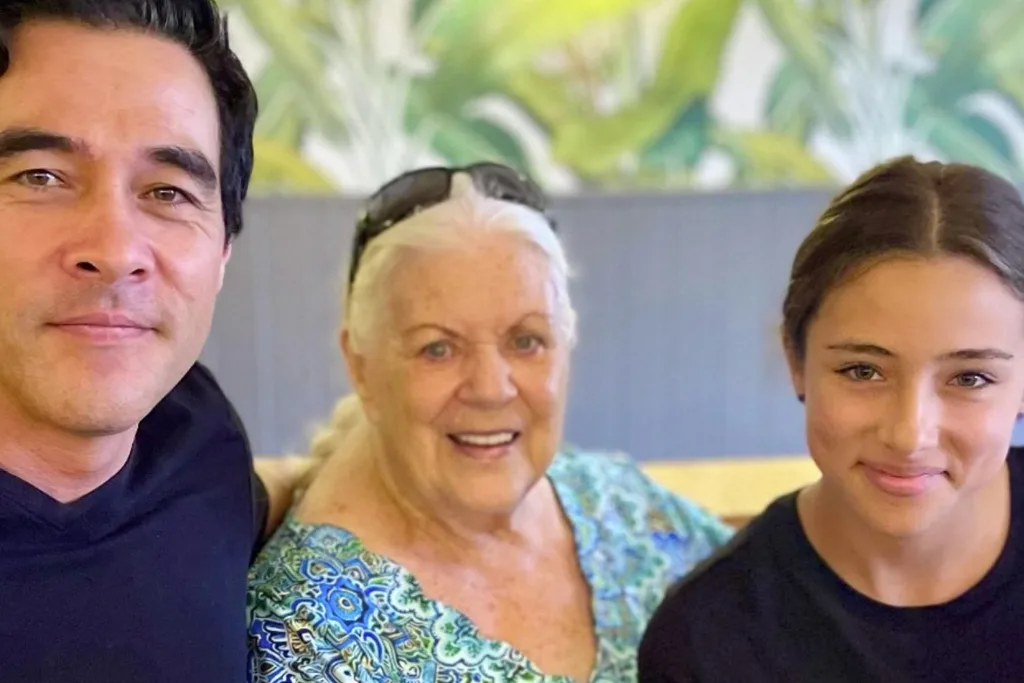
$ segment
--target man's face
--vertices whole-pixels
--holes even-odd
[[[69,23],[47,21],[24,24],[12,35],[10,68],[0,79],[0,427],[31,425],[80,436],[112,435],[132,429],[183,376],[196,360],[208,335],[228,255],[219,193],[219,135],[217,109],[212,87],[200,64],[182,46],[140,32],[91,28]]]

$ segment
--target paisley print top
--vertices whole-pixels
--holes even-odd
[[[545,674],[511,644],[485,638],[466,615],[425,595],[415,577],[400,565],[367,549],[357,536],[335,526],[302,524],[289,517],[263,550],[249,574],[249,679],[255,683],[571,683],[567,677]],[[653,483],[626,456],[581,452],[559,454],[547,472],[573,530],[579,563],[591,591],[597,652],[591,683],[630,683],[636,680],[636,653],[645,625],[670,585],[731,536],[730,529],[714,517]]]

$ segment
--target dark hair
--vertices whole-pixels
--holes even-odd
[[[797,251],[783,308],[784,343],[797,360],[804,360],[807,330],[827,294],[855,274],[887,257],[955,255],[967,258],[995,272],[1009,288],[1024,300],[1024,205],[1016,187],[987,170],[964,164],[925,163],[903,156],[870,169],[833,198]]]
[[[211,82],[217,102],[220,133],[220,185],[226,236],[229,241],[240,233],[243,221],[242,210],[253,168],[253,133],[257,111],[257,97],[251,81],[229,44],[226,18],[221,16],[214,0],[0,0],[0,77],[6,72],[10,62],[9,38],[20,24],[33,20],[63,20],[100,28],[133,28],[169,39],[185,47],[200,62]]]

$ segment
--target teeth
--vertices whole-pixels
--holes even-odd
[[[459,434],[453,435],[454,440],[467,445],[486,447],[492,447],[511,443],[515,436],[515,432],[501,432],[497,433],[483,435],[477,434]]]

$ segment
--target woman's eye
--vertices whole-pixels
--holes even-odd
[[[433,360],[442,360],[450,356],[452,352],[451,345],[448,341],[438,341],[425,345],[421,351],[421,355]]]
[[[859,364],[845,367],[840,373],[855,381],[862,382],[874,380],[881,377],[876,369],[868,365]]]
[[[980,373],[972,372],[967,373],[961,373],[954,378],[953,383],[958,387],[974,389],[983,387],[992,383],[992,380]]]
[[[544,346],[544,341],[536,335],[522,335],[516,336],[513,340],[513,348],[519,352],[533,352],[540,349]]]

